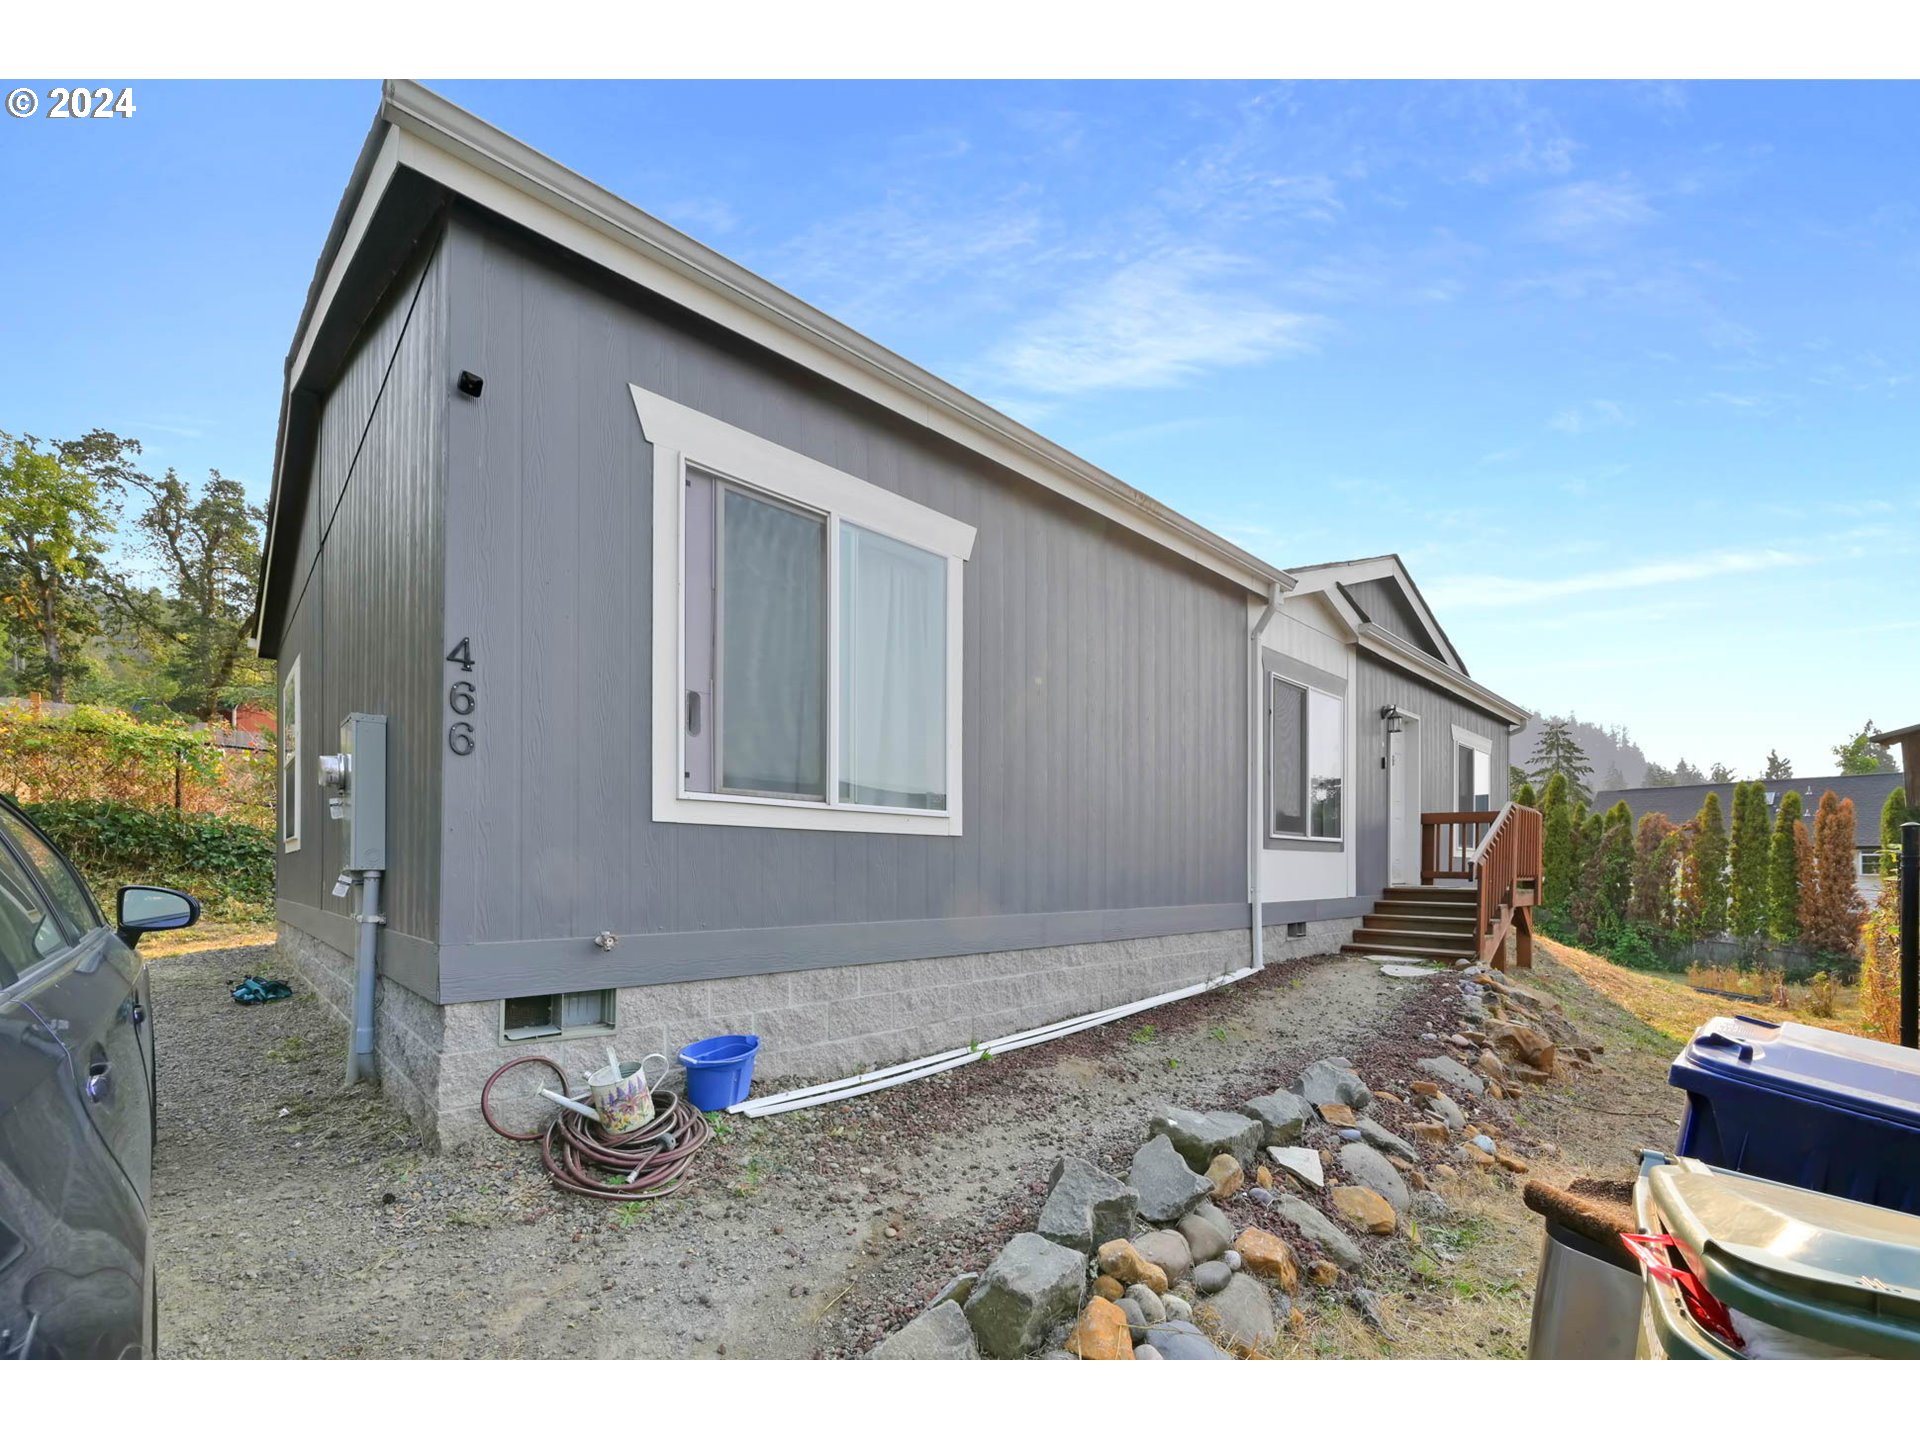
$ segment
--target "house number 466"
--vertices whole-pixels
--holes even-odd
[[[460,679],[453,682],[448,691],[447,706],[455,717],[471,717],[477,709],[477,693],[475,681]],[[448,725],[447,738],[449,749],[456,756],[472,755],[476,745],[475,722],[466,718],[457,718]],[[472,672],[476,666],[469,638],[465,637],[447,654],[446,660],[464,672]]]

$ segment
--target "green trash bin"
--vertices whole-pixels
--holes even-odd
[[[1648,1156],[1634,1194],[1637,1218],[1645,1235],[1673,1237],[1664,1252],[1672,1267],[1690,1272],[1725,1309],[1741,1344],[1722,1339],[1688,1304],[1680,1283],[1642,1268],[1645,1297],[1638,1348],[1640,1358],[1697,1359],[1869,1357],[1920,1359],[1920,1217],[1718,1169],[1689,1158],[1658,1164],[1663,1157]]]

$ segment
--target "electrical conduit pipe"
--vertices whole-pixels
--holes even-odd
[[[379,927],[384,924],[384,917],[379,913],[382,872],[378,870],[361,871],[359,911],[356,915],[356,950],[352,1034],[347,1066],[348,1084],[376,1078],[374,1054],[374,1023]]]

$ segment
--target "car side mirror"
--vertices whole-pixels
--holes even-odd
[[[181,891],[157,886],[134,885],[119,888],[117,902],[117,923],[120,936],[129,945],[136,944],[139,936],[145,932],[183,928],[196,924],[200,914],[200,905],[193,897]]]

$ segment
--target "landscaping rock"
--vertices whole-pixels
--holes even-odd
[[[1355,1123],[1360,1135],[1377,1150],[1399,1157],[1410,1162],[1416,1162],[1420,1156],[1417,1147],[1407,1140],[1370,1118],[1363,1117]]]
[[[1155,1230],[1134,1238],[1133,1244],[1136,1251],[1145,1261],[1159,1267],[1163,1272],[1168,1286],[1179,1285],[1188,1279],[1193,1266],[1193,1258],[1186,1238],[1176,1230]]]
[[[1052,1242],[1090,1254],[1111,1239],[1125,1239],[1134,1229],[1140,1198],[1135,1190],[1083,1160],[1063,1156],[1053,1168],[1048,1197],[1036,1225],[1037,1232]]]
[[[1467,1162],[1472,1169],[1492,1169],[1496,1163],[1491,1153],[1482,1150],[1471,1144],[1463,1144],[1455,1148],[1455,1157]]]
[[[1274,1193],[1272,1188],[1257,1185],[1250,1188],[1248,1192],[1249,1198],[1262,1205],[1269,1205],[1273,1203]]]
[[[1064,1347],[1070,1353],[1083,1360],[1130,1360],[1133,1356],[1133,1344],[1127,1317],[1119,1305],[1095,1296],[1082,1313]]]
[[[1099,1273],[1112,1278],[1124,1288],[1140,1284],[1157,1293],[1164,1292],[1168,1286],[1168,1277],[1162,1269],[1144,1258],[1133,1244],[1126,1240],[1114,1240],[1102,1245],[1096,1255],[1096,1263]]]
[[[950,1299],[941,1301],[880,1343],[867,1358],[878,1360],[970,1360],[980,1358],[975,1332],[960,1304]]]
[[[1132,1340],[1137,1345],[1144,1342],[1147,1337],[1147,1321],[1139,1305],[1130,1298],[1123,1298],[1116,1302],[1127,1319]]]
[[[1530,1027],[1497,1020],[1491,1020],[1486,1023],[1486,1031],[1493,1047],[1506,1058],[1549,1072],[1553,1069],[1556,1057],[1556,1048],[1553,1042]]]
[[[1223,1290],[1235,1272],[1221,1260],[1211,1260],[1195,1266],[1192,1279],[1195,1288],[1201,1295],[1209,1295]]]
[[[1453,1058],[1441,1056],[1416,1060],[1416,1067],[1434,1076],[1437,1080],[1476,1095],[1483,1094],[1485,1089],[1484,1079]]]
[[[1298,1179],[1316,1191],[1324,1187],[1324,1172],[1318,1151],[1310,1148],[1297,1146],[1274,1146],[1268,1148],[1267,1154],[1283,1172]]]
[[[1527,1173],[1529,1166],[1524,1160],[1508,1151],[1497,1151],[1495,1155],[1496,1162],[1503,1168],[1512,1173],[1521,1174]]]
[[[983,1353],[994,1358],[1014,1358],[1036,1349],[1052,1327],[1077,1313],[1085,1292],[1085,1256],[1029,1231],[1013,1236],[978,1281],[964,1309]]]
[[[934,1298],[929,1307],[930,1309],[950,1300],[962,1307],[970,1297],[974,1286],[979,1279],[978,1272],[966,1272],[952,1279]]]
[[[1329,1257],[1345,1269],[1356,1270],[1363,1264],[1363,1252],[1358,1244],[1333,1221],[1315,1207],[1296,1196],[1279,1195],[1275,1206],[1281,1218],[1291,1224]]]
[[[1187,1242],[1195,1264],[1220,1258],[1231,1244],[1234,1233],[1232,1222],[1211,1203],[1204,1203],[1179,1222],[1178,1229]]]
[[[1155,1331],[1154,1346],[1163,1358],[1170,1361],[1191,1360],[1229,1360],[1233,1358],[1213,1344],[1190,1318],[1171,1319]]]
[[[1397,1226],[1397,1214],[1393,1206],[1378,1192],[1363,1186],[1340,1186],[1332,1190],[1330,1197],[1336,1211],[1351,1228],[1366,1233],[1378,1235],[1391,1235]]]
[[[1146,1322],[1150,1324],[1161,1324],[1168,1316],[1164,1300],[1145,1285],[1136,1285],[1128,1288],[1125,1299],[1137,1306]]]
[[[1136,1343],[1133,1354],[1134,1360],[1161,1360],[1165,1358],[1154,1345]]]
[[[1237,1272],[1242,1269],[1244,1262],[1243,1257],[1237,1249],[1229,1248],[1221,1258],[1229,1266],[1230,1270]]]
[[[1450,1134],[1448,1126],[1440,1120],[1414,1122],[1408,1129],[1416,1141],[1427,1144],[1445,1144]]]
[[[1240,1108],[1241,1113],[1259,1121],[1263,1128],[1262,1144],[1270,1146],[1291,1144],[1299,1138],[1306,1124],[1312,1117],[1311,1104],[1303,1097],[1287,1090],[1247,1100]]]
[[[1443,1093],[1423,1100],[1423,1106],[1452,1132],[1456,1133],[1464,1129],[1467,1123],[1464,1111],[1452,1098]]]
[[[1450,1207],[1443,1197],[1432,1191],[1420,1191],[1411,1196],[1407,1214],[1417,1221],[1430,1221],[1443,1218],[1450,1214]]]
[[[1222,1154],[1215,1157],[1206,1169],[1205,1178],[1211,1183],[1213,1200],[1227,1200],[1245,1188],[1245,1173],[1239,1161],[1232,1154]]]
[[[1244,1167],[1251,1164],[1263,1134],[1263,1123],[1249,1116],[1229,1111],[1197,1112],[1169,1106],[1159,1110],[1149,1121],[1149,1134],[1166,1136],[1191,1169],[1203,1172],[1217,1154],[1229,1153]]]
[[[1328,1288],[1338,1282],[1341,1274],[1340,1268],[1331,1261],[1322,1259],[1311,1262],[1307,1270],[1308,1277],[1314,1285]]]
[[[1261,1229],[1251,1227],[1242,1231],[1236,1240],[1236,1250],[1241,1255],[1245,1271],[1272,1283],[1288,1294],[1297,1293],[1300,1281],[1298,1267],[1292,1248],[1281,1238]]]
[[[1093,1282],[1093,1293],[1107,1299],[1117,1301],[1122,1297],[1126,1289],[1118,1279],[1108,1275],[1099,1275]]]
[[[1138,1194],[1138,1212],[1141,1219],[1159,1225],[1172,1224],[1211,1194],[1211,1185],[1190,1168],[1167,1135],[1158,1134],[1134,1154],[1127,1181]]]
[[[1355,1124],[1356,1114],[1353,1108],[1345,1104],[1330,1102],[1316,1106],[1320,1120],[1337,1128],[1350,1128]]]
[[[1407,1208],[1409,1193],[1405,1181],[1385,1156],[1364,1143],[1344,1145],[1339,1153],[1339,1163],[1344,1174],[1356,1184],[1379,1193],[1398,1211]]]
[[[1265,1287],[1248,1275],[1234,1275],[1224,1288],[1195,1306],[1195,1320],[1202,1328],[1213,1331],[1227,1347],[1242,1355],[1261,1354],[1271,1345],[1277,1333],[1278,1321],[1274,1299]],[[1283,1299],[1280,1304],[1290,1310],[1290,1305]]]
[[[1438,1085],[1432,1081],[1415,1081],[1410,1085],[1411,1092],[1417,1097],[1430,1097],[1439,1095],[1441,1092]]]
[[[1372,1092],[1344,1060],[1333,1058],[1314,1061],[1304,1069],[1291,1088],[1311,1104],[1344,1104],[1356,1111],[1364,1110],[1372,1101]]]
[[[1260,1188],[1271,1190],[1274,1184],[1274,1177],[1269,1167],[1265,1165],[1257,1165],[1254,1172],[1253,1183],[1253,1188]]]

